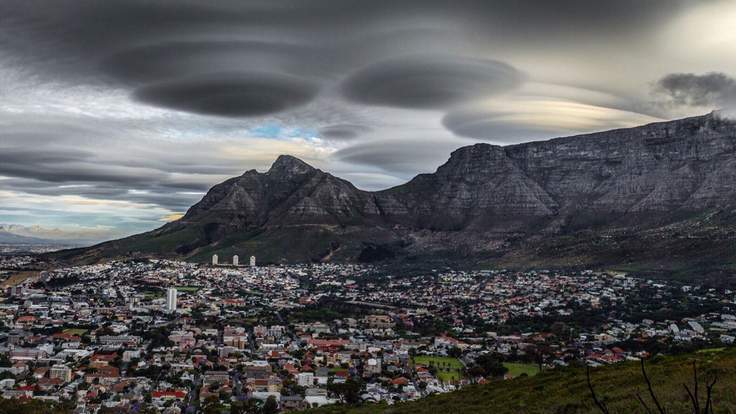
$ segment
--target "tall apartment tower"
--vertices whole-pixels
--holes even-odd
[[[234,255],[232,259],[232,262],[233,266],[238,266],[239,264],[239,259],[238,255]]]
[[[218,260],[218,255],[214,254],[212,257],[212,265],[218,265],[219,259]]]
[[[251,267],[255,267],[256,265],[256,257],[254,256],[250,256],[250,265]]]
[[[168,312],[172,312],[176,311],[177,307],[177,289],[175,288],[168,288],[167,290],[166,301],[166,309]]]

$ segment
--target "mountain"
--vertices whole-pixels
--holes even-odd
[[[84,238],[73,238],[66,234],[61,230],[53,228],[44,228],[40,226],[29,226],[14,224],[0,224],[0,244],[10,245],[39,246],[54,246],[59,247],[88,246],[99,242],[99,239],[96,241]]]
[[[177,257],[205,261],[215,252],[224,258],[234,254],[258,256],[260,262],[341,261],[370,261],[394,258],[442,258],[489,263],[504,266],[613,266],[632,269],[698,269],[704,266],[730,270],[736,265],[736,123],[714,114],[623,129],[508,146],[478,144],[457,149],[435,173],[419,175],[403,185],[377,192],[361,191],[350,183],[289,156],[280,156],[265,174],[252,170],[216,185],[180,219],[151,232],[87,248],[65,251],[55,258],[91,261],[124,255]]]
[[[0,244],[15,245],[39,245],[52,244],[49,240],[38,238],[19,235],[12,233],[6,231],[0,230]]]

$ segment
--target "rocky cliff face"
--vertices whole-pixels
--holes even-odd
[[[159,254],[203,259],[213,252],[247,251],[271,261],[338,260],[363,260],[409,255],[448,255],[467,258],[484,257],[501,263],[547,261],[565,265],[650,262],[660,247],[677,256],[678,248],[685,252],[674,261],[731,260],[729,253],[713,253],[733,244],[733,218],[736,205],[736,123],[711,115],[624,129],[503,147],[480,143],[453,151],[448,161],[431,174],[422,174],[403,185],[379,192],[367,192],[290,156],[280,156],[267,173],[252,170],[215,186],[183,218],[150,233],[101,245],[83,252],[84,257],[121,254]],[[647,252],[633,252],[636,246],[646,246]],[[687,258],[689,252],[700,257]]]
[[[330,224],[341,225],[353,222],[360,216],[379,214],[371,194],[359,190],[348,182],[316,169],[294,157],[282,155],[274,163],[268,172],[261,174],[252,169],[239,177],[233,178],[213,187],[200,202],[194,205],[180,221],[186,223],[210,221],[240,228],[267,226],[280,226],[286,224]]]

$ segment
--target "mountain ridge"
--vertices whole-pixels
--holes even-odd
[[[594,133],[505,146],[480,143],[456,149],[435,172],[420,174],[402,185],[374,192],[360,190],[349,182],[315,168],[292,156],[282,154],[264,174],[251,170],[216,185],[180,219],[148,233],[60,254],[57,258],[93,260],[123,255],[176,257],[205,261],[210,254],[253,254],[269,262],[324,261],[363,261],[426,256],[490,262],[502,265],[542,262],[563,265],[640,265],[662,267],[657,255],[692,250],[691,256],[678,258],[674,267],[709,261],[731,268],[736,257],[713,244],[724,241],[733,247],[736,199],[736,123],[715,114]],[[649,252],[635,252],[637,246],[648,246]]]

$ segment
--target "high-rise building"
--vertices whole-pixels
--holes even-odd
[[[234,255],[232,259],[232,262],[233,266],[238,266],[239,264],[239,259],[238,255]]]
[[[177,289],[175,288],[168,288],[167,290],[166,305],[166,310],[170,312],[172,312],[176,311],[177,307]]]
[[[255,267],[256,265],[256,257],[254,256],[250,256],[250,265],[251,267]]]
[[[212,260],[212,265],[218,265],[219,259],[218,260],[218,255],[214,254],[213,253]]]

